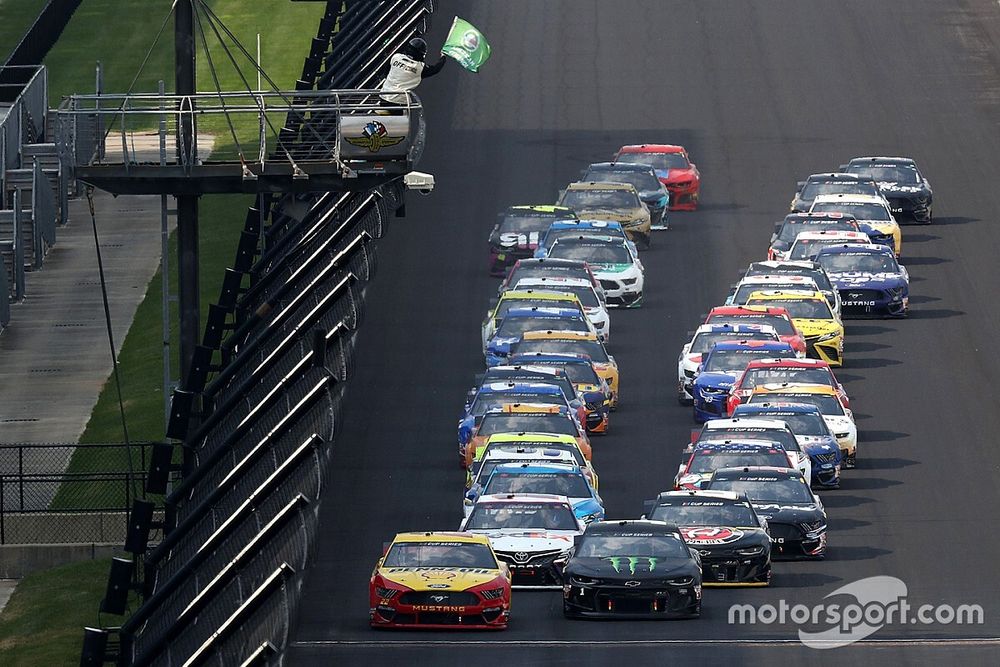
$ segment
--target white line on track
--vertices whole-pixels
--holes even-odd
[[[295,647],[318,647],[331,646],[369,648],[384,648],[393,646],[408,647],[428,647],[450,645],[489,646],[503,645],[514,646],[618,646],[699,645],[735,645],[779,647],[804,647],[798,639],[668,639],[646,640],[458,640],[304,640],[291,643]],[[897,646],[1000,646],[1000,637],[984,637],[980,638],[924,638],[902,639],[868,639],[855,642],[850,646],[863,645],[867,647],[878,648]]]

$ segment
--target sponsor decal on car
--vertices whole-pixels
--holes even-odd
[[[695,528],[680,528],[686,542],[693,543],[699,546],[704,545],[720,545],[729,543],[741,539],[744,535],[743,531],[737,529],[725,527],[699,527]]]

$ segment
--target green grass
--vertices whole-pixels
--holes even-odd
[[[0,0],[0,62],[5,61],[37,17],[48,0]]]
[[[31,574],[20,581],[8,604],[0,616],[0,664],[16,667],[70,665],[79,663],[84,626],[97,624],[97,610],[104,593],[109,569],[109,561],[103,559],[70,564]],[[105,624],[115,624],[114,617],[105,617]]]

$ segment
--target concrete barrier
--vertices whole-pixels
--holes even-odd
[[[0,545],[0,579],[19,579],[33,572],[52,568],[60,565],[88,560],[108,560],[109,568],[111,556],[123,554],[121,544],[44,544],[22,545]]]

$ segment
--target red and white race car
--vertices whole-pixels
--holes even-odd
[[[832,369],[826,361],[810,358],[794,359],[784,358],[776,359],[760,359],[752,361],[734,383],[727,400],[726,411],[727,415],[732,415],[733,411],[752,394],[754,388],[760,385],[772,383],[791,383],[824,384],[834,388],[844,407],[849,409],[851,403],[843,386],[837,379]]]

